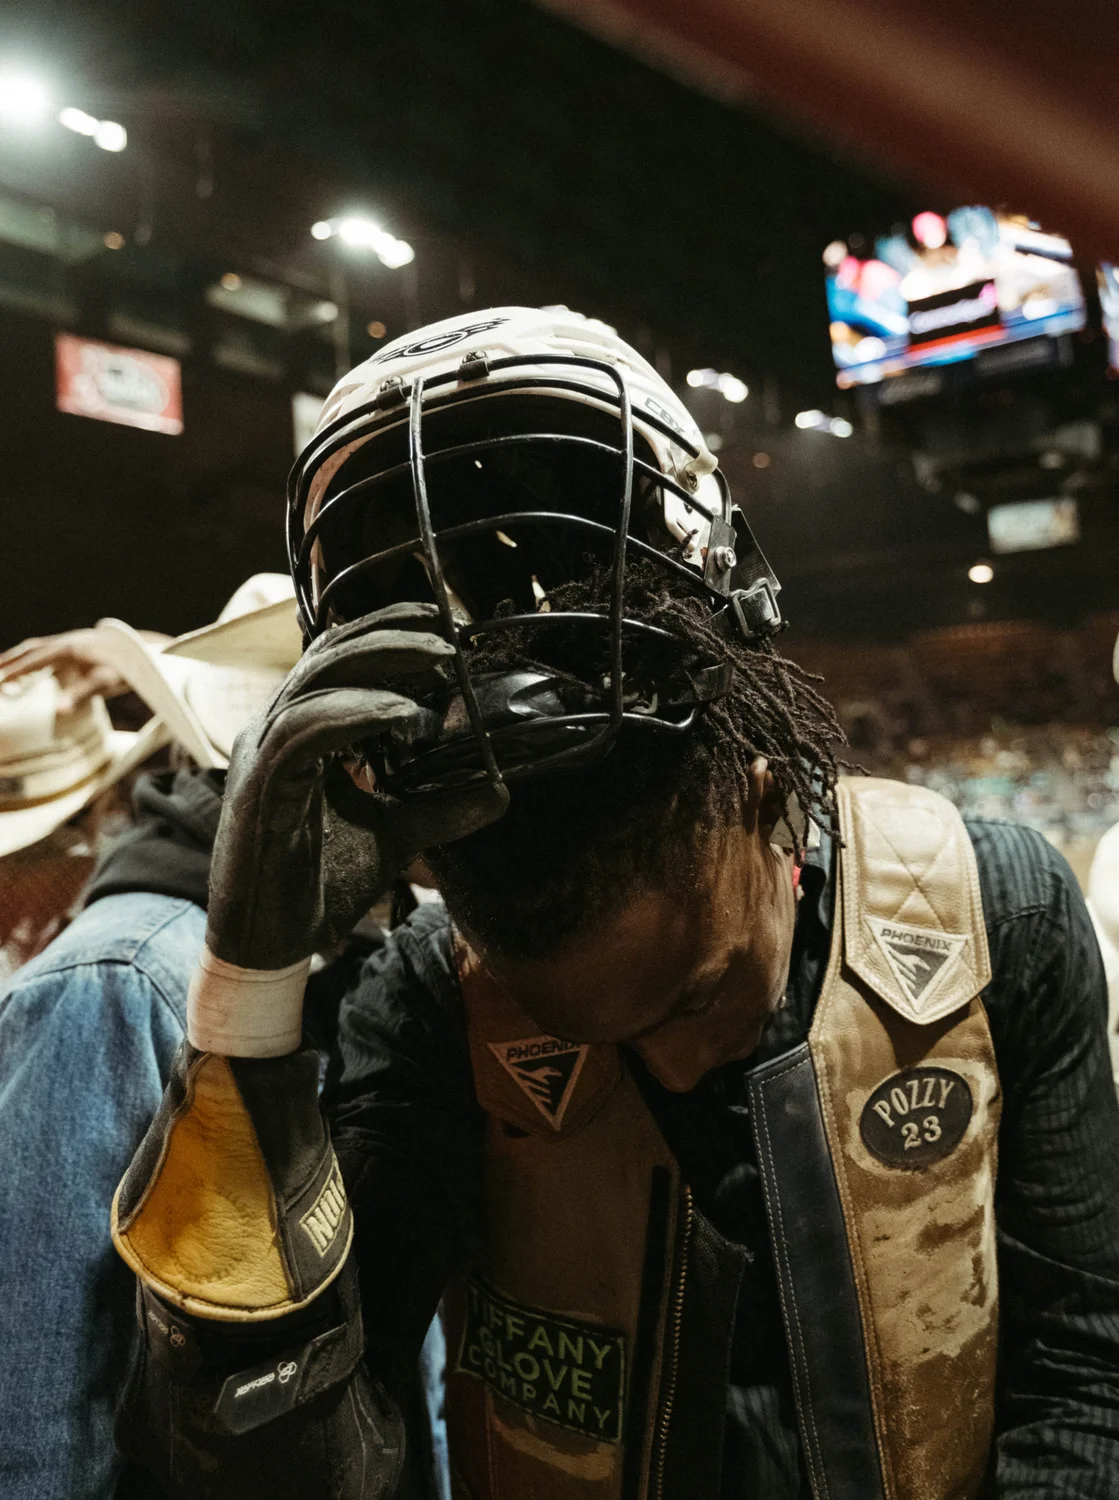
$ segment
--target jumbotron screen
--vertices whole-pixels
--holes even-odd
[[[952,364],[972,359],[991,346],[1077,331],[1085,324],[1085,303],[1067,239],[1045,232],[1027,219],[972,205],[942,216],[931,212],[917,214],[908,230],[877,238],[870,253],[864,245],[836,240],[824,250],[832,347],[840,388],[872,384],[916,368]]]
[[[1104,262],[1097,267],[1097,281],[1103,326],[1108,342],[1108,359],[1111,369],[1119,372],[1119,267],[1112,263]]]

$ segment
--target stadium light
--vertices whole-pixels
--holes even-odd
[[[409,243],[391,236],[386,236],[387,242],[381,245],[376,252],[384,265],[390,269],[398,269],[412,262],[415,257],[415,251]]]
[[[748,388],[745,383],[732,375],[724,373],[719,376],[718,388],[724,399],[733,404],[744,402],[748,395]]]
[[[373,220],[359,217],[348,217],[341,220],[334,231],[347,245],[364,248],[375,248],[384,233],[382,227]]]
[[[854,431],[853,425],[846,419],[841,417],[829,418],[827,414],[817,409],[809,409],[796,414],[794,421],[797,428],[804,430],[813,430],[825,432],[837,437],[844,438],[850,437]]]
[[[707,388],[716,389],[729,403],[738,404],[748,397],[748,388],[745,383],[731,374],[717,371],[710,367],[692,369],[685,377],[687,385],[692,388]]]
[[[113,153],[123,151],[127,145],[127,132],[123,126],[113,121],[102,121],[82,110],[74,107],[65,107],[58,113],[58,122],[65,128],[77,134],[90,138],[100,148]]]
[[[42,78],[30,73],[10,68],[0,69],[0,124],[23,128],[35,128],[43,124],[54,108],[52,89]],[[75,106],[66,106],[57,111],[56,119],[60,125],[72,132],[89,138],[101,149],[115,153],[126,149],[128,136],[125,127],[113,120],[100,120]]]
[[[93,138],[100,126],[101,122],[84,111],[73,107],[66,107],[61,110],[58,117],[59,123],[72,132]]]
[[[977,562],[968,569],[968,577],[973,583],[982,584],[990,583],[994,577],[993,567],[987,562]]]
[[[94,144],[105,151],[116,153],[124,150],[127,145],[127,133],[125,127],[115,121],[99,121],[93,136]]]
[[[394,236],[373,220],[363,216],[351,215],[344,218],[318,221],[311,226],[311,236],[320,242],[337,238],[350,248],[372,251],[387,268],[396,269],[408,264],[414,259],[415,251],[409,243]]]
[[[51,105],[51,93],[45,82],[33,74],[10,69],[0,70],[0,119],[4,124],[24,128],[34,128],[41,124],[46,117]]]

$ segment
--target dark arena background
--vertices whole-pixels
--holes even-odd
[[[1114,0],[11,0],[0,6],[0,1500],[1119,1500],[1119,28]]]
[[[243,577],[282,566],[282,496],[287,467],[336,375],[412,326],[496,303],[565,304],[613,324],[682,394],[707,434],[784,587],[788,653],[824,673],[859,760],[945,789],[961,804],[1036,822],[1084,869],[1096,836],[1119,815],[1119,699],[1111,673],[1119,534],[1119,299],[1102,196],[1061,194],[1021,112],[1017,167],[1005,141],[972,153],[943,146],[970,128],[948,70],[939,121],[899,117],[895,141],[841,79],[822,103],[786,84],[787,38],[756,31],[757,88],[744,81],[729,39],[717,64],[718,5],[697,8],[693,38],[672,31],[671,7],[634,5],[538,7],[520,0],[304,5],[227,0],[145,8],[104,3],[9,6],[0,22],[0,500],[4,520],[0,647],[111,615],[169,634],[209,621]],[[82,415],[63,391],[61,337],[172,360],[182,388],[169,431]],[[1052,66],[1058,91],[1078,69],[1101,70],[1088,6],[1071,18]],[[1028,72],[1039,19],[1028,6],[1010,60]],[[977,270],[947,265],[969,233],[989,257]],[[905,279],[923,331],[898,335]],[[937,23],[973,24],[948,4],[927,9]],[[847,21],[850,44],[876,8],[864,2]]]

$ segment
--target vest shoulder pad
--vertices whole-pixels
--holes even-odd
[[[883,778],[842,778],[836,790],[843,848],[839,852],[845,963],[903,1018],[923,1026],[936,1022],[970,1002],[990,980],[991,970],[974,850],[957,808],[932,790]]]

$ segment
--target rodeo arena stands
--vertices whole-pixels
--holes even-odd
[[[804,641],[794,648],[801,664],[824,676],[854,755],[868,770],[933,787],[966,811],[1025,822],[1058,844],[1084,879],[1097,840],[1119,817],[1119,691],[1110,669],[1111,652],[1119,632],[1119,613],[1091,617],[1079,629],[1063,631],[1035,622],[1011,621],[970,624],[917,633],[904,645],[885,649]]]

